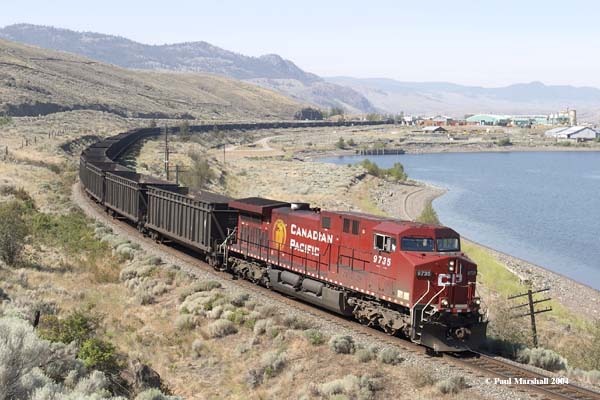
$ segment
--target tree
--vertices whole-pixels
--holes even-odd
[[[404,170],[404,168],[402,164],[398,162],[395,162],[391,168],[387,170],[387,173],[393,181],[399,182],[400,181],[404,181],[408,178]]]
[[[115,346],[109,342],[96,338],[92,338],[85,341],[82,345],[78,354],[78,358],[82,360],[86,368],[90,369],[94,369],[111,374],[115,374],[123,369],[123,364],[119,358]]]
[[[330,117],[338,115],[344,115],[344,109],[340,107],[332,107],[330,110],[329,115]]]
[[[434,224],[436,225],[440,223],[436,212],[433,208],[431,202],[428,202],[421,214],[417,219],[416,221],[419,222],[427,224]]]
[[[295,114],[294,118],[298,120],[322,120],[323,118],[323,113],[319,110],[315,108],[307,107],[302,109]]]
[[[345,141],[343,137],[340,137],[336,143],[336,145],[335,143],[336,148],[341,149],[346,149],[346,145]]]
[[[189,187],[196,189],[203,189],[215,178],[215,174],[212,170],[209,162],[201,153],[194,152],[189,155],[192,161],[189,171],[183,172],[181,178],[182,182]]]
[[[18,201],[14,201],[0,205],[0,257],[4,262],[10,266],[16,265],[20,259],[23,248],[25,244],[26,238],[29,233],[29,229],[23,216],[24,211],[21,205]]]
[[[181,124],[179,128],[179,133],[181,140],[185,142],[189,141],[191,137],[190,130],[190,126],[188,121],[187,120],[182,123]]]
[[[356,142],[351,138],[350,138],[347,143],[348,145],[348,146],[352,147],[356,146]]]

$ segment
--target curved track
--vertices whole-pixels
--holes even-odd
[[[445,355],[440,361],[467,372],[476,377],[493,379],[513,380],[506,385],[520,392],[526,392],[535,398],[544,399],[563,399],[600,400],[600,393],[572,384],[551,384],[535,383],[536,378],[542,382],[546,379],[551,383],[553,378],[549,375],[543,375],[524,367],[520,367],[500,358],[495,358],[482,353],[473,352],[466,356]],[[237,285],[245,289],[270,298],[285,304],[302,312],[350,330],[360,336],[367,336],[403,349],[408,352],[426,357],[425,348],[411,342],[401,340],[374,329],[361,325],[356,322],[285,296],[247,281],[238,280]],[[157,246],[161,246],[160,251],[202,270],[225,279],[231,279],[231,275],[223,272],[219,272],[197,258],[191,252],[184,252],[173,247],[162,245]],[[111,219],[98,204],[90,200],[83,189],[83,185],[77,184],[74,190],[76,202],[86,202],[92,208],[95,217],[106,221]],[[138,135],[137,140],[132,140],[131,136],[125,138],[127,143],[120,143],[113,155],[108,157],[113,162],[138,140],[156,133]],[[119,226],[132,236],[137,236],[138,240],[150,245],[157,245],[154,241],[141,235],[136,228],[124,222],[120,222]],[[531,384],[520,384],[517,379],[533,380]],[[231,125],[231,129],[240,129],[238,125]]]

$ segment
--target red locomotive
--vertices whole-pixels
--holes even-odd
[[[390,334],[401,334],[436,351],[458,351],[476,347],[485,338],[486,322],[480,312],[480,301],[476,294],[477,266],[460,251],[460,236],[452,229],[351,212],[334,212],[312,209],[305,203],[292,204],[260,198],[248,198],[230,202],[229,207],[239,212],[238,225],[228,242],[227,268],[244,277],[271,287],[275,290],[301,299],[338,313],[354,317],[364,324],[379,327]]]

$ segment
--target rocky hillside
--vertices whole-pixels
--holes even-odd
[[[378,108],[393,113],[405,112],[411,114],[444,114],[462,118],[465,114],[484,113],[501,113],[512,114],[541,113],[545,114],[569,108],[577,109],[580,119],[596,122],[600,114],[600,88],[548,85],[539,82],[523,83],[494,88],[461,85],[444,82],[405,82],[381,78],[363,79],[348,77],[334,77],[326,79],[332,83],[349,87],[359,92]]]
[[[127,117],[165,118],[230,119],[249,119],[290,118],[302,105],[287,97],[270,90],[228,78],[205,74],[146,71],[134,71],[69,54],[20,44],[0,39],[0,113],[16,116],[37,116],[63,111],[84,109],[104,111]]]
[[[93,59],[131,69],[184,71],[182,72],[202,72],[220,75],[253,82],[291,96],[303,102],[311,102],[323,107],[341,106],[352,112],[369,112],[375,110],[366,98],[352,89],[326,82],[318,76],[304,71],[292,62],[274,54],[252,57],[239,54],[217,47],[205,42],[196,42],[161,45],[146,45],[121,37],[89,32],[77,32],[64,29],[26,24],[6,26],[0,30],[0,38],[81,55]]]

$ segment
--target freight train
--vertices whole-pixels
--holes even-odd
[[[457,352],[476,348],[485,339],[487,322],[481,311],[480,299],[476,295],[477,266],[461,251],[460,236],[453,229],[352,212],[325,211],[303,203],[292,203],[262,198],[232,199],[222,195],[203,191],[195,192],[173,183],[142,175],[118,163],[118,158],[134,143],[144,138],[160,134],[158,129],[138,129],[105,139],[85,149],[80,156],[80,180],[85,192],[111,215],[127,221],[158,242],[174,242],[193,250],[212,266],[284,294],[355,319],[361,323],[381,329],[390,334],[403,336],[436,352]]]

